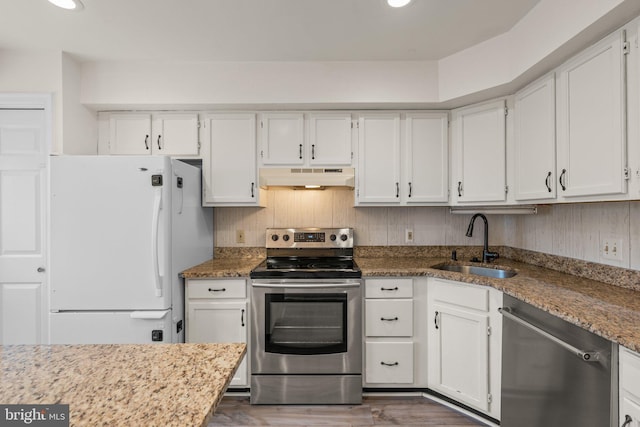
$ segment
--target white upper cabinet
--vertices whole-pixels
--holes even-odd
[[[163,114],[153,114],[152,129],[153,134],[152,149],[153,154],[174,156],[189,155],[198,155],[200,147],[198,132],[198,115],[193,113],[161,113]]]
[[[622,30],[607,37],[598,43],[582,52],[561,66],[558,71],[558,155],[557,172],[559,188],[558,195],[564,197],[603,195],[626,193],[625,169],[626,165],[625,104],[625,35]]]
[[[556,198],[556,149],[555,106],[555,75],[551,74],[533,83],[517,93],[515,97],[515,139],[514,143],[515,201],[530,201]]]
[[[202,132],[204,142],[203,151],[203,204],[207,206],[258,206],[264,204],[263,190],[258,189],[256,155],[256,119],[254,113],[218,113],[205,115]]]
[[[339,113],[325,114],[315,113],[308,116],[309,129],[308,146],[306,152],[309,165],[341,165],[350,166],[352,162],[352,141],[351,137],[352,129],[352,121],[350,113]]]
[[[304,146],[304,117],[302,113],[263,113],[261,119],[261,134],[262,150],[261,152],[262,164],[267,165],[303,165],[305,153]]]
[[[475,106],[461,108],[453,111],[452,163],[453,169],[451,188],[453,203],[463,203],[506,202],[506,111],[505,100],[500,100]]]
[[[403,147],[403,189],[401,189],[402,201],[407,204],[416,204],[448,202],[448,113],[407,113],[405,124],[405,143]]]
[[[116,155],[143,155],[198,156],[200,147],[198,135],[198,115],[194,113],[161,113],[157,114],[143,113],[110,113],[109,120],[108,153]]]
[[[400,199],[400,113],[371,113],[360,115],[358,124],[358,159],[356,191],[356,205],[363,204],[382,204],[399,203]]]
[[[292,113],[262,113],[260,120],[261,164],[265,166],[307,166],[311,167],[324,166],[352,166],[352,126],[351,113],[334,112],[312,113],[290,112]]]

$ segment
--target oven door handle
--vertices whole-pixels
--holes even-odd
[[[253,282],[252,285],[253,287],[264,288],[275,288],[282,289],[286,288],[303,289],[323,289],[350,288],[354,288],[362,286],[360,283],[316,283],[318,284],[312,283],[297,284],[293,283],[267,283]]]

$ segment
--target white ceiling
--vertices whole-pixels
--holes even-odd
[[[387,6],[385,0],[83,0],[85,7],[80,13],[59,9],[44,0],[0,0],[0,49],[55,49],[70,53],[80,60],[257,61],[332,61],[427,60],[439,59],[505,32],[521,19],[540,0],[415,0],[406,8],[394,9]]]

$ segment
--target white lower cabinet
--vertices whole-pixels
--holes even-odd
[[[620,389],[619,396],[620,400],[618,425],[626,427],[640,427],[640,354],[633,352],[627,348],[620,347],[619,358],[619,367]]]
[[[246,279],[187,279],[186,284],[186,342],[194,343],[237,342],[248,343],[248,306],[246,284]],[[230,384],[233,387],[249,387],[248,358],[246,355]]]
[[[498,310],[502,303],[502,293],[494,289],[434,278],[429,278],[427,295],[428,329],[428,388],[498,419],[500,415],[501,359],[501,319]]]
[[[364,371],[364,386],[369,388],[418,387],[426,387],[426,350],[425,311],[418,309],[426,304],[427,278],[372,278],[365,281],[364,328],[365,332]]]

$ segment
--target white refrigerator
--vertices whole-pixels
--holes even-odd
[[[51,344],[158,343],[184,342],[184,286],[179,272],[213,257],[213,213],[211,208],[203,208],[201,204],[201,172],[199,168],[180,161],[161,156],[56,156],[50,158],[50,231],[50,340]]]

